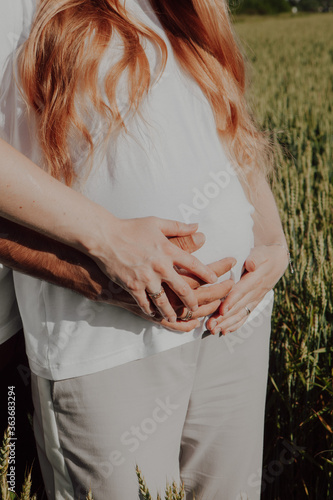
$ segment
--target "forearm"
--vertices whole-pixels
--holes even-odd
[[[287,245],[278,210],[271,190],[268,183],[262,176],[257,176],[255,183],[255,187],[252,191],[252,197],[251,201],[255,209],[253,216],[254,224],[253,230],[254,232],[255,246],[277,244],[285,246],[287,249]]]
[[[0,262],[13,269],[20,272],[76,292],[91,300],[106,303],[124,308],[137,314],[141,311],[133,297],[105,275],[94,261],[77,250],[17,224],[12,221],[0,217]],[[196,251],[203,245],[205,240],[201,232],[191,236],[175,238],[170,238],[171,242],[189,253]],[[216,273],[226,272],[232,264],[225,258],[226,263],[219,263],[213,268]],[[189,277],[189,282],[192,287],[192,281]]]
[[[42,233],[86,253],[98,243],[103,240],[103,232],[112,229],[112,224],[115,218],[103,208],[53,178],[16,150],[0,139],[0,215],[18,223]]]
[[[0,260],[5,266],[62,287],[68,288],[83,295],[91,300],[100,300],[103,295],[103,291],[108,290],[110,281],[90,258],[80,252],[61,243],[23,227],[9,220],[0,217]]]

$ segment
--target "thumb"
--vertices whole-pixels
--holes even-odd
[[[159,219],[159,225],[160,229],[165,236],[169,237],[184,236],[192,234],[196,232],[198,228],[198,224],[187,224],[182,222],[169,220],[165,219]]]
[[[265,254],[262,249],[262,247],[255,247],[251,250],[250,254],[246,260],[244,264],[245,269],[249,272],[253,272],[257,270],[260,265],[264,263],[267,259]]]
[[[198,232],[196,233],[191,235],[175,237],[171,238],[170,239],[169,241],[188,253],[192,253],[202,247],[205,242],[205,237],[203,233]]]
[[[249,272],[254,272],[257,268],[257,266],[255,258],[254,258],[250,256],[250,257],[247,258],[244,264],[245,270]]]
[[[236,265],[237,261],[235,258],[231,257],[229,258],[225,258],[211,264],[209,264],[209,266],[215,273],[218,277],[219,277],[231,270],[235,265]]]

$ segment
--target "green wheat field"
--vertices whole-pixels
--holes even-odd
[[[284,155],[278,154],[276,176],[273,187],[293,260],[294,274],[288,271],[276,288],[276,299],[273,320],[269,384],[267,402],[263,486],[263,498],[278,500],[304,499],[321,500],[333,498],[333,389],[332,385],[333,325],[333,251],[332,243],[333,213],[332,207],[333,191],[333,14],[246,20],[235,25],[252,65],[252,95],[253,107],[263,128],[272,130],[274,137],[284,148]],[[288,443],[293,448],[293,460],[283,460]]]
[[[272,131],[274,140],[283,146],[283,153],[277,153],[277,167],[273,186],[293,260],[294,274],[288,270],[276,289],[271,345],[270,373],[267,399],[262,499],[267,500],[324,500],[333,498],[333,389],[332,385],[333,327],[333,269],[332,226],[333,172],[332,163],[333,141],[333,13],[262,18],[236,18],[236,29],[252,67],[251,75],[252,87],[250,99],[261,126]],[[30,477],[27,481],[20,496],[6,496],[6,445],[5,441],[0,457],[1,498],[30,499]],[[164,497],[175,500],[183,498],[183,493],[174,486]],[[139,473],[139,481],[143,498],[151,498],[145,485]]]

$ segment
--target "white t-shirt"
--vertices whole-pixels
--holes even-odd
[[[0,344],[3,343],[14,335],[19,331],[22,325],[15,296],[15,293],[13,281],[12,272],[1,264],[0,265]]]
[[[188,222],[199,222],[199,228],[206,236],[206,244],[195,254],[205,264],[229,256],[236,256],[237,264],[233,271],[235,280],[239,280],[242,266],[254,243],[252,214],[254,209],[247,200],[240,183],[228,160],[217,134],[213,114],[208,102],[195,82],[183,73],[173,56],[170,44],[147,0],[130,0],[125,3],[144,23],[156,31],[166,42],[168,49],[168,61],[162,77],[155,83],[142,107],[143,121],[139,115],[127,123],[129,133],[121,135],[109,148],[106,156],[96,163],[83,188],[85,194],[120,218],[154,216]],[[148,356],[199,338],[205,329],[205,320],[201,321],[201,326],[189,333],[173,332],[117,307],[92,302],[72,292],[15,272],[15,286],[25,330],[27,351],[32,371],[38,375],[54,380],[88,374]],[[38,162],[38,147],[30,142],[28,128],[19,94],[12,89],[4,96],[9,112],[5,118],[6,130],[13,145]],[[101,66],[101,72],[119,56],[119,45],[112,45]],[[145,47],[152,73],[156,70],[158,54],[147,40]],[[97,120],[92,126],[96,136],[103,127]],[[126,104],[126,94],[118,93],[120,107]],[[8,8],[2,7],[1,17],[8,17]],[[33,13],[32,0],[25,0],[25,6],[30,5]],[[77,169],[84,167],[78,156]],[[221,279],[230,278],[229,273]]]
[[[8,58],[19,43],[20,34],[24,31],[24,0],[21,1],[13,0],[10,2],[2,2],[0,8],[1,13],[0,18],[0,37],[1,42],[0,55],[0,82],[2,82],[2,77]],[[17,333],[22,326],[15,295],[12,272],[0,263],[0,345]],[[4,115],[1,111],[0,116],[0,137],[6,138],[4,133],[3,122]],[[0,83],[0,88],[2,87],[2,83]]]

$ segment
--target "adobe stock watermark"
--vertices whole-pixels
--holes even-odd
[[[7,403],[8,407],[8,430],[10,439],[9,444],[8,467],[7,479],[8,483],[8,488],[10,492],[15,492],[16,477],[16,439],[17,441],[16,432],[16,390],[15,386],[8,386],[8,399]]]
[[[64,321],[60,326],[58,332],[54,332],[50,335],[48,344],[44,346],[43,350],[35,352],[38,361],[43,364],[45,359],[54,360],[58,358],[60,352],[65,350],[68,346],[70,342],[81,334],[80,322],[85,322],[90,325],[92,325],[97,316],[103,312],[108,301],[110,301],[120,294],[124,292],[122,288],[110,280],[108,285],[108,289],[103,288],[100,298],[100,302],[95,302],[83,297],[75,309],[75,321]],[[29,368],[23,365],[19,365],[17,369],[25,385],[28,385],[31,374]]]
[[[217,172],[208,172],[209,179],[200,189],[195,186],[192,190],[193,196],[190,204],[182,203],[178,204],[178,209],[184,222],[189,224],[191,221],[191,217],[199,215],[201,211],[205,210],[209,205],[213,199],[217,198],[221,194],[222,190],[226,189],[230,183],[232,177],[237,177],[237,174],[229,161],[224,169]]]
[[[268,465],[263,467],[263,471],[259,470],[248,477],[248,486],[257,488],[257,493],[264,492],[266,489],[268,484],[272,484],[279,476],[281,476],[286,466],[288,466],[295,462],[295,459],[301,455],[301,453],[307,448],[296,445],[296,443],[289,443],[285,438],[282,442],[283,448],[280,453],[278,459],[270,461]],[[240,496],[235,499],[238,500],[243,500],[244,497]]]
[[[146,442],[157,430],[163,424],[180,408],[179,404],[172,403],[169,395],[163,399],[157,398],[154,401],[155,405],[150,413],[140,422],[132,425],[122,432],[120,439],[120,444],[117,448],[113,448],[105,460],[97,464],[97,471],[99,475],[99,480],[95,477],[91,481],[91,486],[97,488],[100,486],[104,479],[108,479],[112,474],[128,460],[128,455],[134,453],[139,449],[143,442]]]

